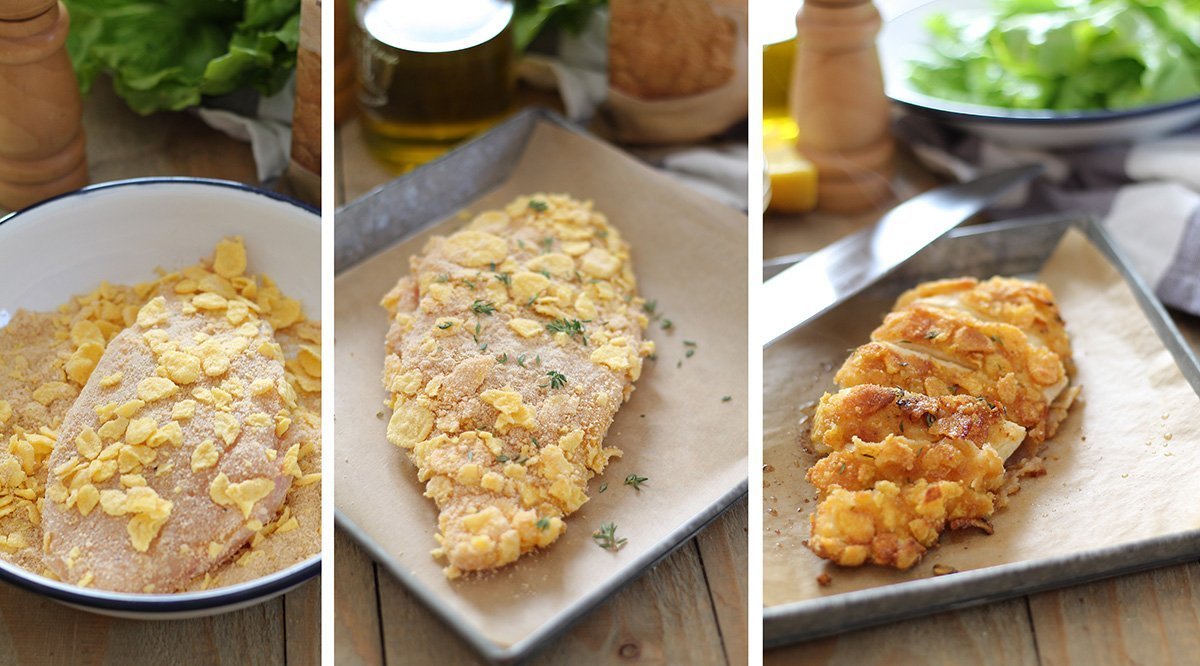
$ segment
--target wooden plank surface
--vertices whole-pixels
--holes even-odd
[[[361,664],[376,666],[384,663],[382,634],[379,617],[379,596],[377,590],[377,574],[371,558],[339,528],[335,533],[335,592],[334,603],[335,661],[340,664]]]
[[[39,595],[0,583],[0,664],[265,664],[320,664],[320,581],[318,577],[284,596],[232,613],[190,620],[146,621],[111,618],[69,608]],[[165,113],[142,117],[129,110],[113,92],[108,79],[99,79],[85,103],[84,118],[91,183],[146,176],[189,176],[217,178],[259,185],[249,144],[236,141],[204,125],[197,117],[187,113]]]
[[[676,664],[745,664],[747,660],[747,504],[743,499],[699,535],[587,616],[531,658],[531,664],[603,664],[629,661]],[[483,663],[470,646],[410,595],[388,572],[378,566],[339,529],[336,539],[335,562],[335,651],[338,664],[368,664]],[[337,205],[343,206],[396,176],[369,157],[356,120],[339,127],[335,151],[335,189]]]
[[[114,92],[108,78],[99,78],[93,87],[84,109],[84,127],[86,135],[90,178],[92,183],[136,177],[163,176],[184,176],[216,178],[259,185],[250,145],[233,139],[208,127],[195,115],[189,112],[163,113],[141,116],[130,110]]]
[[[1044,665],[1088,664],[1097,666],[1127,664],[1194,664],[1200,661],[1200,564],[1192,563],[1029,596],[1030,617],[1036,629],[1038,650]]]
[[[199,619],[152,621],[113,618],[70,608],[42,596],[7,584],[0,586],[0,664],[117,664],[140,663],[173,664],[319,664],[319,579],[313,579],[287,595],[238,611]],[[292,623],[289,611],[302,622]]]
[[[980,607],[899,622],[765,651],[764,664],[834,665],[913,664],[1039,664],[1043,666],[1096,666],[1136,664],[1168,664],[1191,665],[1200,663],[1200,564],[1189,563],[1047,592]],[[814,250],[869,223],[871,216],[786,218],[768,216],[764,223],[764,256],[769,257]],[[1193,350],[1200,355],[1200,318],[1177,312],[1170,313]]]

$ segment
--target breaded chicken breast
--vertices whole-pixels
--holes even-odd
[[[159,293],[138,310],[135,322],[109,342],[82,390],[64,418],[49,462],[42,521],[45,564],[58,578],[79,584],[130,592],[169,592],[179,590],[229,557],[274,519],[298,470],[294,461],[300,446],[285,438],[297,405],[296,393],[285,377],[284,356],[261,305],[240,295],[230,283],[242,273],[222,265],[220,249],[216,266],[228,277],[199,266],[187,278],[175,273],[162,279]],[[241,253],[239,241],[229,251]]]
[[[807,478],[819,489],[820,505],[811,517],[810,548],[817,554],[847,567],[867,562],[904,569],[913,566],[947,527],[988,526],[987,519],[1015,485],[1003,462],[1028,441],[1032,454],[1057,429],[1079,389],[1069,386],[1069,343],[1051,293],[1043,285],[1001,277],[982,282],[968,278],[923,284],[905,293],[871,336],[871,341],[854,350],[834,378],[843,390],[823,397],[814,417],[812,437],[817,452],[830,453],[811,467]]]
[[[431,239],[422,254],[411,259],[411,270],[382,301],[391,318],[383,380],[392,410],[387,439],[406,452],[440,511],[437,556],[447,559],[446,576],[500,567],[556,540],[566,528],[563,519],[585,503],[587,482],[621,452],[604,446],[604,437],[616,411],[630,395],[653,344],[642,340],[647,320],[642,310],[627,244],[601,214],[587,204],[558,194],[517,198],[503,210],[484,212],[458,233]]]

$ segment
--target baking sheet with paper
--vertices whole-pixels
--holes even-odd
[[[603,476],[591,480],[588,504],[567,520],[568,532],[544,552],[522,557],[517,563],[487,576],[448,581],[429,552],[435,545],[436,512],[405,455],[385,440],[388,412],[380,383],[387,318],[378,301],[408,269],[408,258],[421,249],[429,235],[449,233],[465,224],[470,215],[455,216],[342,272],[336,280],[336,507],[395,565],[448,607],[458,621],[502,647],[518,644],[551,623],[564,621],[598,599],[597,592],[613,579],[638,572],[661,554],[663,540],[744,483],[747,475],[747,238],[745,216],[704,199],[600,141],[544,123],[537,125],[509,180],[468,207],[470,214],[502,206],[519,194],[558,192],[593,201],[630,243],[640,292],[674,323],[670,332],[653,323],[646,334],[658,344],[657,362],[648,362],[630,401],[619,411],[605,442],[624,451]],[[597,547],[590,535],[603,522],[615,522],[628,544],[616,554]],[[622,484],[626,475],[635,472],[650,479],[640,492]],[[685,359],[684,339],[697,342],[695,356]],[[597,492],[602,481],[609,483],[606,493]]]
[[[892,306],[891,299],[861,298],[847,304],[800,333],[769,349],[764,362],[764,606],[768,607],[823,598],[830,601],[849,592],[887,587],[898,594],[907,582],[930,578],[932,565],[939,563],[964,571],[1078,555],[1200,529],[1200,503],[1196,503],[1194,471],[1200,463],[1200,400],[1138,303],[1130,285],[1083,233],[1071,228],[1038,275],[1053,290],[1070,333],[1082,394],[1065,422],[1043,451],[1048,474],[1024,481],[1020,492],[992,520],[996,532],[990,537],[976,530],[947,532],[919,564],[907,572],[868,566],[854,569],[836,567],[815,556],[802,543],[809,533],[808,517],[815,505],[815,492],[803,476],[817,457],[800,445],[808,443],[808,418],[823,391],[834,389],[832,377],[852,347],[862,344]],[[815,579],[828,572],[833,582],[824,588]],[[955,576],[936,579],[948,584]]]

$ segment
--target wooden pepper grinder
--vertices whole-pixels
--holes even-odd
[[[871,0],[806,0],[797,17],[797,50],[791,90],[792,113],[799,127],[798,150],[818,167],[818,209],[839,213],[863,212],[878,207],[890,199],[895,145],[890,134],[889,104],[885,95],[875,39],[881,25],[880,15]]]
[[[334,0],[334,59],[335,63],[334,90],[334,114],[335,124],[339,126],[353,118],[358,113],[357,98],[357,78],[350,34],[352,18],[348,0]]]
[[[67,10],[58,0],[0,0],[0,208],[19,209],[52,196],[84,186],[87,182],[84,133],[82,127],[82,103],[77,80],[65,48],[69,22]]]
[[[298,197],[319,207],[321,199],[321,57],[321,0],[301,0],[300,35],[297,56],[296,75],[296,90],[293,112],[290,160],[287,172],[287,180]]]

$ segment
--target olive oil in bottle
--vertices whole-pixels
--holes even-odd
[[[457,143],[494,125],[509,113],[513,105],[515,58],[512,30],[512,0],[360,0],[356,11],[359,25],[359,96],[365,140],[373,155],[400,173],[441,155]]]

